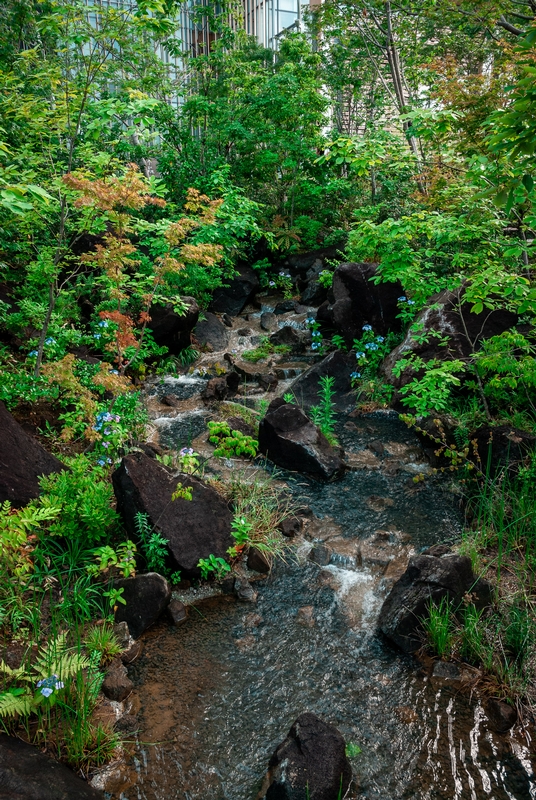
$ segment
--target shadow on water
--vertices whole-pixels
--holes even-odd
[[[129,669],[136,688],[134,702],[138,705],[141,730],[127,781],[132,785],[113,796],[128,800],[254,800],[270,756],[298,714],[310,710],[337,726],[347,741],[359,745],[362,753],[352,760],[358,786],[351,797],[374,800],[528,800],[536,795],[528,750],[521,743],[489,733],[482,707],[447,686],[438,686],[423,675],[417,662],[396,652],[375,633],[375,621],[384,596],[376,576],[365,567],[342,568],[334,562],[325,567],[293,558],[277,564],[269,578],[256,584],[259,592],[257,605],[240,604],[228,598],[216,598],[191,611],[187,624],[176,630],[162,623],[147,634],[143,657]],[[461,525],[458,501],[437,478],[414,484],[422,457],[413,435],[393,416],[378,414],[344,421],[338,433],[347,451],[362,454],[377,440],[383,445],[381,469],[369,457],[369,468],[350,472],[339,484],[319,484],[296,475],[284,475],[299,501],[308,504],[318,517],[330,516],[341,527],[343,537],[363,539],[379,528],[401,530],[410,535],[415,548],[455,538]]]

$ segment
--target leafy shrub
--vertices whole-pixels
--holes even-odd
[[[242,457],[255,458],[258,450],[258,441],[252,437],[244,434],[239,431],[231,431],[227,422],[209,422],[209,441],[216,445],[214,456],[227,458],[238,457]]]

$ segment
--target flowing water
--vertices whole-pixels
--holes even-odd
[[[454,541],[460,534],[461,520],[460,502],[442,481],[431,476],[416,484],[412,477],[428,469],[417,441],[394,414],[378,412],[364,417],[340,415],[338,435],[354,467],[341,482],[327,485],[282,472],[298,503],[311,509],[308,529],[286,561],[277,563],[267,579],[256,582],[257,602],[250,605],[222,595],[193,605],[187,623],[176,630],[163,621],[146,634],[144,654],[128,669],[136,687],[131,703],[140,727],[131,761],[116,771],[115,789],[107,796],[124,800],[255,800],[270,756],[299,714],[308,710],[335,724],[347,740],[362,749],[352,760],[355,780],[349,796],[358,800],[528,800],[536,797],[531,743],[525,731],[501,737],[489,731],[482,705],[454,682],[430,676],[420,663],[390,647],[374,630],[377,616],[388,587],[403,569],[409,554],[433,543]],[[156,415],[156,426],[167,442],[180,446],[197,434],[205,418],[200,406],[170,417]],[[161,396],[172,387],[186,402],[200,388],[191,382],[170,380],[159,389]],[[321,566],[310,559],[312,545],[325,542],[330,549],[330,562]]]

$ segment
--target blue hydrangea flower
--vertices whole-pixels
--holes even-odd
[[[356,355],[356,359],[359,359],[365,357],[365,353],[363,352],[357,352]]]
[[[38,353],[38,351],[37,350],[33,350],[28,354],[30,358],[31,357],[37,357]]]
[[[37,683],[37,688],[40,688],[40,693],[45,697],[50,697],[54,691],[64,688],[64,683],[60,681],[57,675],[52,675],[44,679],[39,680]]]
[[[275,281],[271,280],[270,282],[269,280],[269,286],[272,287],[276,286],[276,285]]]
[[[320,331],[313,331],[312,333],[312,337],[318,338],[322,338],[322,335]]]
[[[191,448],[183,447],[180,451],[180,456],[194,455],[194,452],[193,448]]]
[[[97,464],[101,466],[104,466],[106,462],[105,459],[101,459],[103,458],[99,459],[98,458]]]
[[[109,371],[111,372],[109,373],[117,375],[119,374],[118,370],[113,369]]]
[[[373,342],[370,342],[365,344],[365,348],[374,351],[378,349],[378,345],[377,344]]]
[[[364,325],[362,328],[363,331],[372,331],[372,327],[371,326],[367,324],[368,325]]]
[[[102,443],[103,447],[108,448],[109,446],[109,442],[104,442]]]
[[[45,344],[49,345],[52,344],[53,344],[57,341],[53,338],[51,337],[47,337],[49,338],[45,339]]]
[[[100,339],[101,337],[101,335],[99,334],[95,334],[93,335],[95,339]]]
[[[313,342],[311,346],[312,349],[315,350],[319,349],[321,346],[320,342]]]
[[[354,372],[350,374],[351,379],[356,379],[361,378],[361,373],[357,372]]]
[[[103,320],[99,322],[99,327],[106,328],[108,327],[109,323],[109,321],[107,320]]]
[[[415,301],[411,300],[409,300],[407,301],[408,305],[411,305],[415,304]]]
[[[377,338],[376,336],[376,341],[382,343],[384,342],[384,337],[380,336],[378,336]]]
[[[402,296],[397,299],[399,303],[400,302],[406,302],[407,300],[408,299],[404,296]]]

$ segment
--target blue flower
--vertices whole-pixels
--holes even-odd
[[[378,349],[378,345],[377,344],[373,342],[370,342],[365,344],[365,348],[374,351]]]
[[[104,431],[104,435],[110,435],[112,432],[110,428],[105,428]]]
[[[276,285],[275,281],[271,280],[270,282],[269,280],[269,286],[272,287],[276,286]]]
[[[368,325],[364,325],[362,328],[363,331],[372,331],[372,327],[371,326],[367,324]]]
[[[95,339],[100,339],[101,337],[101,335],[99,334],[95,334],[93,335]]]
[[[183,447],[180,451],[180,456],[185,456],[192,455],[195,453],[194,452],[193,448],[191,448]]]
[[[361,378],[361,373],[357,372],[352,372],[350,376],[352,380],[353,379]]]
[[[382,343],[385,341],[384,338],[385,337],[379,336],[377,338],[376,336],[376,341]]]
[[[414,305],[415,303],[415,301],[411,300],[409,300],[407,301],[408,305]]]
[[[54,344],[56,341],[54,338],[50,337],[49,337],[45,340],[45,344],[50,345],[50,344]]]
[[[97,462],[100,466],[104,466],[106,462],[105,460],[101,458],[100,460],[99,458]]]
[[[38,351],[37,350],[33,350],[27,355],[30,357],[37,357],[38,353]]]
[[[109,321],[107,320],[101,320],[103,321],[99,322],[99,327],[106,328],[108,327],[109,323]]]
[[[110,373],[113,374],[117,375],[119,374],[118,370],[115,370],[114,369],[110,370]]]
[[[47,687],[43,687],[45,688],[42,688],[40,693],[45,697],[48,697],[53,694],[54,689]]]
[[[109,442],[104,442],[102,443],[103,447],[108,448],[109,446]]]
[[[318,338],[322,338],[322,333],[319,331],[313,331],[312,333],[312,337]]]
[[[312,324],[315,322],[315,318],[311,316],[307,317],[306,320],[305,320],[307,324]]]
[[[363,352],[357,352],[356,355],[356,359],[359,359],[365,357],[365,353]]]
[[[37,687],[40,688],[40,693],[45,697],[49,697],[53,694],[54,690],[58,690],[64,688],[64,683],[60,681],[57,675],[54,674],[46,678],[39,680],[37,683]]]
[[[311,346],[311,349],[316,350],[320,348],[321,347],[321,343],[319,342],[313,342]]]
[[[400,302],[406,302],[407,300],[408,299],[404,296],[402,296],[397,299],[399,303]]]

